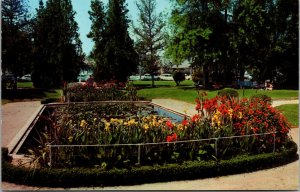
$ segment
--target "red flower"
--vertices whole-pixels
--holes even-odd
[[[173,128],[173,125],[171,121],[169,119],[166,123],[166,126],[171,129]]]
[[[186,126],[187,124],[188,126],[188,121],[189,120],[185,119],[182,121],[182,125]]]
[[[199,120],[200,119],[200,115],[199,114],[195,114],[192,118],[192,122],[195,122]]]
[[[177,138],[178,138],[176,133],[172,133],[174,134],[167,136],[166,140],[167,142],[171,142],[177,140]]]

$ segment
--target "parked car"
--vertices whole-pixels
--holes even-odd
[[[185,74],[185,79],[187,80],[191,80],[191,75],[189,75]]]
[[[160,77],[161,80],[171,81],[175,80],[173,78],[173,75],[171,74],[161,74]]]
[[[142,80],[148,81],[152,80],[152,76],[149,74],[144,74],[141,79]],[[160,77],[158,76],[154,76],[154,80],[160,80]]]
[[[129,80],[133,81],[140,80],[141,80],[141,76],[137,74],[135,75],[131,75],[129,78]]]
[[[24,82],[28,81],[28,82],[32,81],[31,78],[31,74],[25,74],[27,75],[23,75],[23,76],[19,78],[19,81],[23,81]]]

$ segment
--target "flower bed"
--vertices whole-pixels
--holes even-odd
[[[103,169],[130,167],[137,165],[150,165],[172,163],[182,163],[186,161],[219,161],[223,159],[229,159],[239,155],[266,153],[285,150],[286,143],[290,141],[288,134],[290,129],[285,117],[268,103],[258,98],[249,100],[245,99],[239,100],[234,98],[218,97],[207,99],[204,91],[196,100],[198,113],[190,118],[186,117],[180,122],[175,123],[172,119],[155,114],[151,107],[144,105],[136,105],[132,103],[104,104],[91,103],[87,104],[71,104],[60,107],[53,108],[51,113],[40,118],[37,134],[33,140],[27,142],[27,149],[40,166],[65,167],[97,167]]]
[[[114,81],[111,82],[99,83],[98,83],[96,87],[92,86],[89,86],[85,84],[77,83],[71,83],[69,84],[65,83],[63,90],[64,97],[67,102],[80,102],[85,101],[83,102],[92,101],[97,101],[116,100],[120,100],[124,101],[129,100],[134,101],[138,100],[137,95],[137,93],[134,87],[131,83],[127,83],[125,86],[123,83],[118,83]]]

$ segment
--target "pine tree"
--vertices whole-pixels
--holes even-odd
[[[32,78],[35,87],[60,87],[64,81],[70,82],[71,81],[75,81],[83,64],[84,55],[81,48],[81,43],[78,32],[78,26],[74,18],[75,13],[73,10],[72,5],[70,0],[48,0],[45,7],[40,0],[40,6],[38,10],[35,27],[34,46],[34,53],[35,57]]]
[[[139,26],[134,28],[134,32],[137,36],[138,40],[136,44],[136,48],[138,51],[141,58],[141,64],[144,69],[148,73],[152,76],[152,87],[154,87],[154,76],[159,68],[158,64],[160,63],[159,60],[158,52],[162,50],[164,46],[164,35],[163,31],[164,23],[162,18],[162,14],[155,14],[156,0],[141,0],[140,3],[136,3],[137,7],[139,11]]]
[[[89,11],[90,19],[92,22],[91,30],[87,36],[87,37],[92,39],[95,43],[92,51],[90,57],[94,60],[96,65],[94,71],[94,77],[96,81],[99,81],[107,79],[111,76],[107,72],[107,65],[104,65],[104,53],[106,41],[107,40],[106,35],[106,31],[107,20],[106,22],[107,17],[106,17],[103,3],[99,0],[92,0],[91,3],[91,11]]]
[[[18,0],[3,0],[1,9],[2,17],[1,19],[2,25],[2,71],[4,72],[8,71],[20,76],[26,73],[30,73],[31,46],[31,21],[29,17],[27,8],[26,1]]]
[[[102,11],[98,7],[98,15],[96,12],[96,6],[94,2],[92,5],[92,13],[98,16],[91,15],[94,19],[92,29],[90,35],[95,42],[95,46],[92,54],[97,63],[96,72],[96,79],[101,80],[109,80],[114,79],[123,82],[127,81],[128,76],[130,76],[132,72],[136,70],[137,65],[138,61],[138,56],[134,48],[134,41],[130,38],[128,30],[128,25],[129,21],[127,17],[128,11],[125,4],[125,0],[110,0],[108,4],[108,9],[106,12],[106,19],[103,18]],[[96,21],[104,25],[99,25],[95,22],[97,17],[103,19],[103,21]],[[100,39],[96,34],[96,30],[101,35]],[[103,49],[103,52],[100,51]]]

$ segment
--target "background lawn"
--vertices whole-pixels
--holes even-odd
[[[138,88],[138,96],[143,98],[149,100],[156,98],[170,98],[188,102],[191,103],[195,103],[195,100],[198,95],[197,90],[191,80],[185,80],[179,85],[181,86],[176,86],[175,81],[155,81],[155,88],[151,88],[151,81],[133,81],[134,85]],[[277,90],[269,91],[254,89],[240,89],[238,90],[240,98],[248,98],[256,94],[265,94],[269,96],[274,100],[279,99],[298,99],[298,90]],[[219,90],[206,90],[207,94],[208,94],[208,98],[212,98],[216,96]]]
[[[293,126],[299,126],[299,105],[297,104],[285,104],[287,105],[283,105],[276,107],[278,110],[282,111],[283,114],[288,120],[292,125]]]

